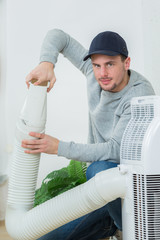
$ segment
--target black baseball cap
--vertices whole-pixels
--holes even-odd
[[[128,53],[127,46],[125,41],[120,35],[115,32],[107,31],[106,31],[98,34],[92,41],[90,46],[89,51],[87,56],[85,56],[83,60],[85,61],[89,58],[94,54],[101,54],[111,56],[115,56],[121,54],[127,57],[128,57]]]

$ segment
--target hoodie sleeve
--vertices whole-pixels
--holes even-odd
[[[103,143],[83,144],[71,142],[66,142],[60,141],[58,150],[58,154],[59,156],[63,156],[69,159],[74,159],[80,161],[91,162],[96,161],[107,160],[111,160],[114,162],[119,163],[120,161],[120,145],[123,133],[128,122],[130,118],[130,103],[128,103],[125,108],[124,112],[123,113],[119,118],[118,122],[115,129],[114,130],[112,135],[107,141]]]
[[[90,66],[91,61],[83,61],[83,59],[86,55],[88,51],[78,42],[66,33],[61,30],[57,29],[54,29],[49,31],[44,39],[41,49],[40,58],[40,62],[45,62],[43,61],[51,62],[55,65],[57,61],[58,57],[60,53],[64,55],[68,60],[84,74],[86,74],[89,66]]]

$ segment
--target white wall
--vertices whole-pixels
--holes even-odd
[[[7,138],[6,129],[6,117],[5,112],[6,106],[5,108],[6,100],[5,102],[6,90],[6,81],[5,83],[6,77],[6,5],[5,0],[1,0],[0,3],[0,134],[1,138],[0,143],[0,176],[5,174],[7,172],[8,154]]]
[[[142,3],[142,14],[143,32],[143,36],[144,50],[145,48],[144,55],[144,66],[145,76],[151,81],[154,88],[156,92],[156,94],[160,95],[160,79],[159,75],[160,71],[160,60],[159,62],[160,54],[160,1],[158,0],[143,0]]]
[[[16,120],[23,104],[26,92],[25,77],[29,72],[33,68],[38,64],[40,48],[44,37],[48,30],[54,28],[60,28],[67,32],[77,39],[87,48],[88,48],[93,37],[101,31],[109,30],[116,31],[124,37],[128,44],[129,51],[132,61],[131,67],[143,74],[147,74],[154,82],[154,75],[151,68],[150,72],[147,71],[149,65],[146,61],[146,48],[150,45],[146,41],[146,37],[150,40],[150,33],[147,28],[148,14],[154,18],[154,13],[157,3],[159,7],[158,0],[153,0],[155,7],[150,13],[153,4],[146,5],[152,1],[146,0],[111,0],[87,0],[78,1],[74,0],[48,0],[44,1],[40,0],[30,0],[26,1],[22,0],[7,0],[7,65],[6,88],[6,114],[7,118],[6,125],[8,139],[7,146],[12,146],[13,144]],[[48,95],[48,118],[46,132],[60,139],[68,141],[86,142],[87,134],[87,105],[86,86],[85,79],[81,73],[70,64],[70,63],[60,55],[56,70],[57,81],[54,88]],[[43,154],[41,162],[38,186],[44,176],[53,169],[57,169],[68,164],[68,160],[54,156]],[[150,28],[152,28],[152,22],[150,22]],[[160,15],[157,14],[158,22]],[[155,32],[157,27],[155,23]]]

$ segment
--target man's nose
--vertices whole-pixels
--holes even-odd
[[[101,67],[101,77],[106,77],[108,74],[106,67]]]

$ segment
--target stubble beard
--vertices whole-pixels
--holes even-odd
[[[116,89],[117,85],[115,82],[109,89],[106,89],[108,87],[107,85],[105,89],[105,87],[106,86],[101,86],[102,90],[110,92],[113,92],[114,89]]]

